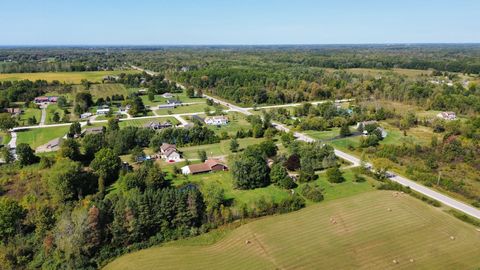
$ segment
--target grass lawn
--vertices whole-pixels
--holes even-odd
[[[210,111],[214,111],[216,109],[212,106],[207,106],[206,103],[201,103],[203,104],[199,104],[185,105],[179,106],[174,109],[162,109],[156,110],[156,113],[160,115],[167,115],[170,111],[172,114],[191,113],[204,113],[205,109],[205,108],[209,107]]]
[[[185,92],[181,92],[183,93],[173,93],[174,99],[177,99],[184,103],[196,103],[200,102],[205,103],[207,99],[201,98],[191,98],[186,95]],[[141,97],[145,105],[150,105],[150,106],[154,105],[165,104],[168,99],[165,98],[160,95],[155,95],[155,99],[151,102],[148,98],[148,95],[142,95]]]
[[[251,128],[251,124],[247,122],[247,121],[244,114],[236,112],[229,112],[227,115],[229,119],[229,123],[226,125],[217,126],[207,125],[208,127],[214,131],[218,135],[224,132],[228,132],[226,133],[230,135],[235,135],[238,131],[243,129],[245,131],[249,130]],[[205,115],[200,116],[204,118],[205,118]]]
[[[6,81],[23,80],[28,79],[32,81],[39,80],[46,80],[50,82],[56,80],[63,82],[77,84],[81,83],[82,78],[92,82],[101,82],[104,76],[111,75],[117,75],[121,73],[125,73],[129,74],[140,73],[139,71],[131,70],[117,70],[115,71],[103,71],[81,72],[56,72],[22,73],[16,73],[0,74],[0,81]]]
[[[122,121],[119,122],[119,126],[122,127],[132,126],[139,127],[144,127],[142,126],[153,121],[163,122],[168,120],[169,121],[173,124],[179,124],[179,121],[173,117],[160,117],[156,118],[136,119],[126,119]]]
[[[248,208],[253,206],[254,202],[263,197],[265,200],[277,202],[290,195],[288,191],[277,187],[273,185],[267,187],[254,189],[255,190],[238,190],[233,188],[233,180],[230,172],[214,172],[216,173],[199,174],[197,175],[181,176],[174,180],[174,185],[180,185],[189,182],[198,183],[201,188],[204,186],[212,183],[221,187],[225,190],[225,195],[227,200],[232,200],[234,207],[237,207],[246,204]]]
[[[58,112],[61,120],[64,116],[64,110],[60,108],[55,104],[52,104],[47,107],[46,125],[47,124],[53,124],[55,123],[52,119],[54,115],[55,112]],[[40,121],[40,119],[37,120]]]
[[[479,263],[480,253],[478,246],[480,235],[473,226],[456,219],[438,209],[407,195],[393,196],[393,191],[373,191],[346,198],[319,203],[292,213],[262,218],[233,229],[218,230],[198,237],[174,242],[125,255],[112,262],[103,269],[107,270],[138,269],[309,269],[476,269]]]
[[[324,131],[315,131],[311,130],[303,131],[301,132],[304,133],[309,136],[317,140],[328,140],[336,137],[339,136],[339,132],[340,128],[331,128],[330,130]],[[353,127],[352,126],[349,130],[354,131]]]
[[[11,138],[11,137],[10,133],[6,132],[0,132],[0,144],[4,144],[4,145],[8,144]]]
[[[42,128],[38,128],[22,131],[17,131],[17,145],[21,143],[26,143],[30,145],[34,149],[39,146],[44,144],[54,139],[59,137],[63,137],[69,130],[69,126],[62,126],[58,127]]]
[[[33,115],[36,119],[37,121],[37,125],[40,122],[41,118],[41,114],[42,114],[40,109],[32,108],[24,108],[24,113],[23,113],[20,115],[19,124],[23,126],[28,126],[28,118],[32,117]]]
[[[187,159],[198,159],[198,150],[205,150],[208,156],[211,157],[227,155],[231,154],[230,147],[230,140],[223,140],[216,144],[196,145],[198,146],[183,147],[179,149],[183,153],[183,157]],[[237,140],[240,146],[240,151],[250,145],[258,144],[265,140],[264,138],[243,138]]]

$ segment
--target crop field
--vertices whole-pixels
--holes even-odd
[[[59,137],[63,137],[69,130],[69,126],[59,126],[61,127],[38,128],[22,131],[17,131],[17,145],[21,143],[25,143],[29,144],[32,149],[34,149],[39,146],[44,144],[54,139]]]
[[[8,73],[0,74],[0,81],[5,81],[24,80],[26,79],[34,81],[37,80],[46,80],[50,82],[56,80],[63,82],[75,84],[80,84],[81,80],[85,79],[92,82],[101,82],[104,76],[111,75],[117,75],[121,73],[133,74],[134,73],[139,73],[138,71],[132,70],[118,70],[114,71],[103,71],[81,72],[43,72],[37,73]]]
[[[297,212],[259,219],[231,230],[217,231],[194,238],[170,243],[163,246],[151,248],[123,256],[106,266],[105,270],[138,269],[304,269],[475,269],[479,266],[480,251],[478,247],[480,233],[472,226],[462,222],[435,208],[407,195],[395,195],[394,191],[373,191],[346,198],[313,205]]]
[[[179,121],[173,117],[159,117],[155,118],[151,118],[135,119],[130,119],[122,121],[119,122],[119,126],[122,127],[132,126],[137,127],[144,127],[142,126],[153,121],[163,122],[165,121],[169,121],[173,124],[175,125],[179,124]]]
[[[91,85],[89,90],[88,90],[92,95],[94,100],[98,99],[99,98],[103,98],[110,97],[115,94],[117,95],[121,95],[128,96],[128,91],[123,84],[109,83],[105,83],[107,84],[93,84]],[[80,85],[75,85],[73,88],[73,92],[84,91],[84,86]]]

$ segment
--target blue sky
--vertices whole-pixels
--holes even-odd
[[[291,44],[430,43],[480,42],[480,0],[401,0],[396,1],[380,0],[241,0],[234,1],[224,0],[186,0],[182,1],[150,0],[137,0],[133,1],[119,0],[0,0],[0,45],[167,45],[190,44]]]

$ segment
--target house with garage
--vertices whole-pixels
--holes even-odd
[[[169,128],[173,126],[170,122],[166,121],[162,123],[161,123],[157,121],[152,121],[143,125],[144,128],[148,128],[154,130],[162,129],[166,128]]]
[[[182,102],[179,100],[175,99],[171,98],[173,99],[168,99],[167,102],[167,104],[169,104],[173,105],[178,106],[182,105]]]
[[[211,117],[206,117],[204,120],[204,122],[208,125],[224,125],[228,124],[228,117],[224,116],[213,116]]]
[[[456,120],[456,114],[457,113],[449,111],[451,112],[441,112],[437,114],[437,117],[445,120]]]
[[[165,161],[170,162],[177,162],[181,160],[181,156],[178,152],[175,144],[173,144],[163,143],[160,147],[160,155]]]
[[[181,168],[183,174],[187,175],[192,174],[196,174],[212,172],[219,171],[227,171],[228,167],[216,159],[210,159],[203,162],[205,163],[187,165]]]

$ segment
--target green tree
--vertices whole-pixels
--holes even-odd
[[[151,91],[148,91],[148,100],[152,102],[155,100],[155,93]]]
[[[341,171],[337,165],[326,170],[326,172],[327,180],[332,183],[340,183],[344,181],[345,181]]]
[[[26,210],[19,204],[15,200],[5,197],[0,198],[0,238],[3,243],[6,243],[10,237],[12,237],[18,233],[20,229],[22,222],[26,215]]]
[[[231,139],[230,144],[230,151],[235,152],[237,152],[239,148],[239,144],[236,138],[232,138],[234,139]]]
[[[18,124],[16,120],[8,113],[0,113],[0,130],[4,130],[5,131],[14,128]]]
[[[32,116],[28,118],[27,121],[28,125],[33,125],[37,124],[37,120],[35,116]]]
[[[77,136],[81,134],[81,126],[79,122],[77,120],[70,125],[69,131],[69,135],[70,137],[74,137],[76,134]]]
[[[61,203],[78,198],[79,195],[86,195],[91,190],[92,184],[89,180],[90,180],[84,172],[81,163],[64,158],[60,158],[44,176],[45,181],[47,182],[48,190],[54,201]]]
[[[198,153],[199,159],[203,162],[208,159],[207,154],[205,150],[199,150]]]
[[[193,88],[187,88],[186,91],[186,95],[191,98],[195,97],[195,92]]]
[[[52,117],[52,121],[56,123],[58,123],[60,120],[60,116],[58,112],[54,112],[53,116]]]
[[[108,148],[103,148],[95,154],[95,157],[91,163],[90,166],[94,171],[97,176],[103,180],[105,185],[109,185],[118,178],[118,174],[121,167],[121,160],[115,153],[112,149]],[[98,191],[102,192],[105,190],[100,190]],[[99,186],[100,189],[104,187]]]
[[[16,150],[17,157],[20,165],[24,166],[36,163],[40,160],[39,159],[34,153],[33,149],[31,149],[29,145],[25,143],[21,143],[17,145]]]
[[[0,155],[6,164],[10,163],[14,161],[14,157],[10,150],[8,146],[4,146],[0,151]]]
[[[345,124],[341,126],[340,133],[340,137],[346,137],[351,135],[351,132],[349,127],[348,124]]]
[[[108,131],[112,131],[119,130],[119,123],[118,125],[119,120],[115,118],[109,118],[108,121],[107,127]]]
[[[79,145],[79,143],[75,140],[71,138],[66,138],[68,139],[63,140],[61,144],[60,148],[57,154],[58,156],[62,158],[62,157],[69,158],[69,159],[77,161],[81,159],[81,155]]]
[[[274,163],[271,168],[270,174],[270,178],[272,183],[276,183],[285,178],[288,177],[288,173],[284,166],[282,164],[278,163]]]
[[[269,185],[269,169],[264,159],[259,155],[247,155],[243,154],[234,160],[232,167],[232,175],[234,180],[234,184],[235,188],[242,189],[252,189]]]

